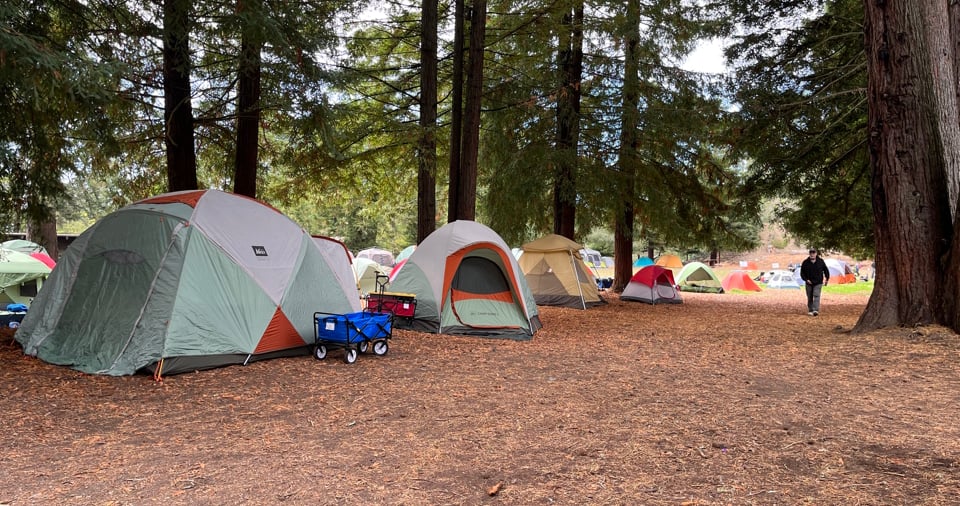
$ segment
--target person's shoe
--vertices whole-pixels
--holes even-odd
[[[814,316],[815,315],[814,312],[808,312],[807,314],[810,316]]]
[[[819,312],[817,311],[813,311],[812,314],[812,316],[818,316],[819,314]]]

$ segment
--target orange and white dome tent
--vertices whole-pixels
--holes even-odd
[[[467,335],[524,340],[530,339],[541,327],[537,305],[524,276],[511,250],[497,233],[485,225],[469,220],[459,220],[447,224],[431,233],[415,250],[390,284],[390,291],[414,294],[417,301],[415,315],[409,322],[399,321],[396,326],[443,334]]]
[[[318,247],[318,243],[333,240],[313,237],[277,210],[254,199],[213,190],[168,193],[136,202],[104,217],[80,235],[64,253],[42,291],[37,296],[16,336],[26,352],[49,362],[96,374],[123,375],[145,370],[167,374],[240,363],[308,350],[314,339],[314,312],[346,313],[360,311],[360,301],[345,247]]]

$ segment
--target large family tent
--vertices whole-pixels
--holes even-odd
[[[37,296],[41,287],[52,271],[51,266],[45,261],[30,254],[0,247],[0,307],[5,307],[9,304],[24,304],[29,306],[33,298]]]
[[[736,270],[727,274],[722,281],[722,287],[727,291],[734,290],[734,289],[746,291],[761,291],[761,289],[753,279],[749,275],[746,271],[740,270]]]
[[[657,265],[645,266],[633,275],[621,294],[621,300],[644,302],[652,304],[670,303],[675,304],[682,303],[682,297],[676,288],[672,271],[666,268]]]
[[[256,200],[213,190],[168,193],[140,201],[107,215],[81,234],[67,249],[15,335],[27,354],[92,374],[124,375],[146,370],[158,375],[210,368],[307,351],[314,338],[314,312],[347,313],[361,310],[354,277],[345,277],[342,262],[348,262],[345,247],[318,247],[324,239],[312,237],[280,212]]]
[[[605,303],[599,294],[594,277],[578,253],[582,246],[566,237],[554,234],[550,234],[534,241],[522,245],[523,254],[519,257],[518,262],[533,295],[538,305],[560,306],[583,309]]]
[[[530,339],[541,326],[536,302],[510,249],[496,232],[482,224],[466,220],[459,220],[445,225],[429,235],[411,255],[390,285],[390,291],[414,294],[417,300],[414,318],[410,322],[398,321],[397,325],[424,331],[448,334]]]
[[[712,269],[708,266],[700,262],[692,262],[685,265],[679,273],[676,280],[681,291],[713,293],[723,293],[724,291],[721,281]]]

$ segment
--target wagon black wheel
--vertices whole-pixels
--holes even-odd
[[[326,346],[321,344],[322,345],[317,345],[314,349],[314,357],[318,360],[323,360],[327,354],[327,350]]]
[[[365,353],[368,351],[369,343],[366,341],[361,341],[358,345],[357,349],[359,353]]]
[[[357,359],[358,354],[356,348],[348,348],[345,350],[344,361],[348,364],[353,364]]]
[[[388,344],[386,340],[378,340],[373,343],[373,351],[375,355],[380,356],[385,355],[388,351]]]

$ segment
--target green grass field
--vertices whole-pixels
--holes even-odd
[[[855,283],[839,284],[829,284],[823,288],[823,293],[847,295],[868,295],[873,292],[874,284],[874,280],[866,282],[859,281]]]

